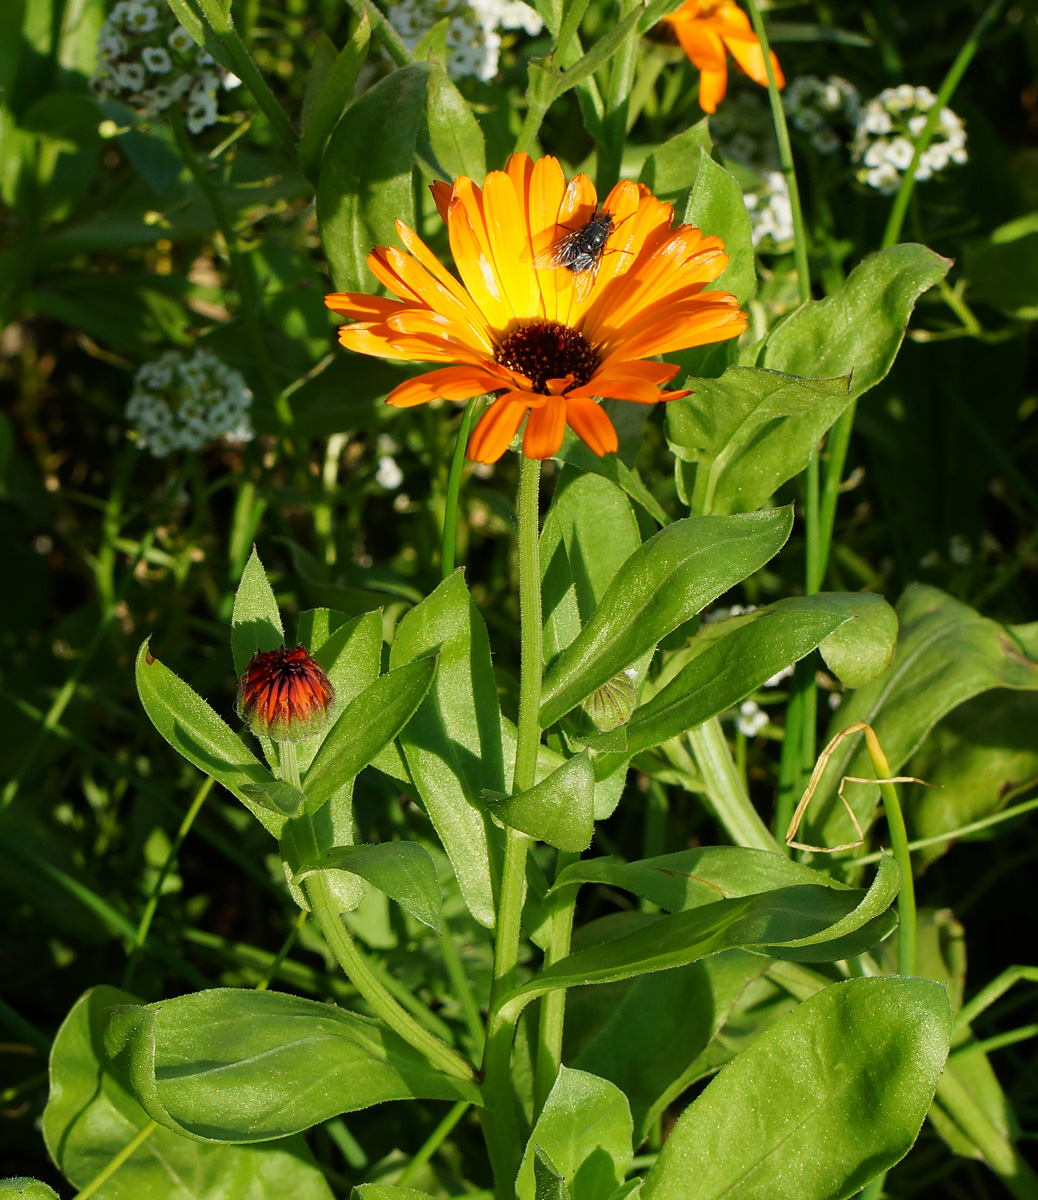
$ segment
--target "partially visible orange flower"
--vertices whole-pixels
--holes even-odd
[[[598,455],[617,450],[616,430],[595,399],[607,397],[650,404],[688,394],[663,390],[679,367],[650,360],[655,355],[736,337],[747,321],[730,293],[703,290],[728,264],[722,241],[684,224],[672,230],[673,209],[642,186],[623,180],[612,189],[602,207],[614,220],[590,287],[574,286],[575,272],[566,265],[540,270],[533,262],[554,242],[587,223],[598,212],[595,188],[584,174],[567,184],[557,159],[514,154],[503,171],[489,172],[482,189],[466,177],[433,186],[434,199],[448,226],[449,241],[461,282],[450,274],[415,233],[398,220],[397,231],[406,251],[378,246],[367,258],[371,271],[398,300],[344,292],[325,297],[328,307],[355,322],[339,329],[339,342],[353,350],[392,359],[449,364],[400,384],[387,396],[388,403],[406,408],[439,397],[459,401],[481,393],[498,394],[479,420],[468,445],[468,458],[488,464],[500,458],[527,417],[522,450],[529,458],[548,459],[560,449],[566,424]]]
[[[755,82],[767,88],[768,80],[763,51],[746,13],[732,0],[685,0],[681,7],[662,19],[673,31],[686,55],[700,71],[699,104],[704,113],[713,113],[726,93],[727,83],[726,52],[731,52],[739,67]],[[776,56],[772,53],[771,58],[777,86],[783,88],[785,80]]]

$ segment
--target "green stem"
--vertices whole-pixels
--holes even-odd
[[[473,424],[484,397],[476,396],[469,399],[463,414],[451,463],[448,480],[443,522],[441,568],[443,579],[454,570],[459,498],[467,446]]]
[[[623,154],[627,131],[629,98],[634,79],[638,51],[641,40],[636,27],[622,44],[612,62],[604,115],[598,149],[596,185],[599,196],[604,196],[620,177]],[[621,0],[620,20],[624,19],[637,7],[639,0]]]
[[[706,792],[716,816],[736,845],[759,848],[776,852],[778,848],[776,841],[755,810],[743,785],[736,768],[719,719],[715,717],[689,732],[688,739],[706,787]]]
[[[520,1154],[519,1135],[510,1068],[514,1027],[520,1010],[501,1012],[500,1001],[513,987],[520,938],[526,861],[530,838],[508,828],[496,924],[496,940],[487,1034],[483,1063],[485,1105],[481,1114],[499,1200],[512,1200]],[[539,716],[542,672],[542,627],[539,555],[539,504],[540,462],[520,454],[520,477],[517,506],[518,529],[521,663],[519,713],[512,795],[526,791],[535,783],[540,734]]]
[[[443,959],[451,984],[453,994],[460,1004],[463,1016],[477,1056],[482,1055],[485,1039],[485,1030],[480,1011],[463,965],[454,937],[445,918],[441,933],[440,946]]]
[[[786,118],[776,79],[765,25],[758,7],[757,0],[747,0],[747,6],[754,30],[762,49],[768,80],[768,90],[782,170],[786,178],[789,194],[794,235],[794,257],[798,279],[798,290],[801,303],[809,301],[811,294],[808,248],[800,197]]]
[[[955,1019],[955,1032],[957,1033],[969,1027],[975,1019],[1018,982],[1028,982],[1038,984],[1038,967],[1022,965],[1015,965],[1008,968],[990,982],[967,1003],[963,1005]]]
[[[1031,1024],[979,1041],[970,1043],[954,1051],[952,1057],[957,1061],[965,1057],[978,1054],[986,1054],[1001,1048],[1038,1037],[1038,1024]]]
[[[912,161],[902,177],[888,220],[882,242],[882,248],[889,248],[898,242],[916,183],[915,173],[939,123],[941,112],[947,105],[979,47],[980,39],[998,14],[1005,0],[993,0],[977,22],[943,80],[935,102],[928,115],[926,124],[916,143]]]
[[[407,65],[413,61],[411,53],[395,28],[371,0],[347,0],[357,17],[361,18],[366,14],[370,21],[372,30],[397,68]]]
[[[92,1195],[121,1167],[158,1127],[156,1121],[150,1120],[125,1147],[116,1154],[87,1185],[76,1194],[73,1200],[85,1200]]]
[[[271,91],[234,27],[230,4],[223,5],[219,0],[197,0],[198,5],[228,57],[234,72],[253,96],[261,110],[268,119],[275,135],[294,162],[296,154],[296,134],[288,118]]]
[[[458,1101],[451,1108],[405,1167],[396,1181],[394,1186],[403,1188],[407,1186],[427,1163],[471,1106],[469,1101]]]
[[[132,991],[132,985],[137,964],[150,929],[165,882],[175,862],[182,844],[200,811],[214,783],[212,777],[207,777],[198,789],[187,812],[184,817],[171,845],[165,861],[152,888],[139,922],[135,938],[125,967],[122,987],[124,991]]]
[[[543,1106],[557,1078],[562,1059],[562,1044],[564,1028],[566,989],[558,988],[553,990],[542,998],[541,1003],[535,1071],[534,1102],[535,1116]],[[554,906],[550,919],[549,943],[545,953],[544,965],[549,966],[569,955],[578,887],[562,889],[569,894],[560,897]],[[558,851],[555,878],[569,865],[580,860],[580,852]]]
[[[0,812],[4,811],[16,798],[26,777],[44,744],[60,721],[80,682],[100,647],[135,576],[136,569],[149,555],[160,527],[165,520],[171,505],[178,494],[186,472],[186,465],[182,465],[167,487],[165,495],[151,524],[139,543],[134,559],[110,603],[103,610],[90,641],[80,657],[75,669],[54,698],[33,741],[23,756],[17,770],[0,794]]]
[[[281,969],[284,962],[291,950],[303,926],[308,915],[306,911],[301,909],[298,915],[278,952],[272,959],[259,982],[255,986],[255,991],[265,991]]]
[[[426,1029],[395,1000],[369,966],[340,917],[325,872],[317,871],[306,879],[305,886],[311,909],[334,956],[351,982],[385,1024],[426,1057],[430,1064],[456,1078],[473,1079],[473,1069],[444,1042]],[[310,816],[302,816],[294,820],[291,825],[300,861],[314,861],[319,853]],[[297,788],[301,786],[295,743],[286,741],[279,744],[279,755],[282,780]]]
[[[239,240],[223,197],[211,177],[207,166],[195,154],[185,126],[180,108],[175,103],[167,110],[179,154],[208,203],[225,246],[227,257],[238,293],[245,332],[266,394],[266,402],[273,406],[282,425],[288,427],[292,422],[291,411],[279,391],[265,338],[259,321],[260,289],[251,257],[241,251]]]

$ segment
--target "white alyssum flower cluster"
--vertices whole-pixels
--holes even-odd
[[[777,248],[794,239],[792,211],[787,181],[783,173],[777,170],[765,173],[758,189],[744,194],[743,200],[750,217],[752,245],[757,247],[766,242]]]
[[[904,174],[911,165],[917,142],[938,99],[928,88],[903,84],[897,87],[885,89],[864,106],[857,125],[852,150],[854,160],[862,164],[857,173],[858,180],[886,194],[896,191]],[[940,110],[938,123],[929,146],[921,157],[915,172],[915,180],[925,181],[951,164],[964,164],[967,160],[966,143],[967,137],[962,120],[948,107]]]
[[[153,362],[143,365],[135,375],[133,392],[126,406],[126,416],[136,430],[140,446],[156,457],[164,457],[176,450],[195,451],[220,438],[239,443],[251,440],[253,432],[249,414],[253,396],[240,373],[222,362],[212,351],[202,347],[189,358],[179,351],[168,351]]]
[[[523,30],[530,36],[540,34],[544,22],[535,10],[520,0],[401,0],[388,8],[389,19],[409,49],[413,51],[424,35],[443,19],[449,18],[447,41],[449,52],[447,68],[451,77],[475,76],[486,82],[496,76],[502,41],[499,30]]]
[[[237,86],[240,81],[217,65],[207,51],[197,46],[184,28],[179,25],[164,0],[118,0],[100,30],[98,42],[98,62],[90,84],[100,96],[120,99],[149,118],[177,103],[183,107],[188,131],[196,134],[217,121],[217,89]]]
[[[821,154],[832,154],[838,150],[845,139],[837,132],[836,125],[854,128],[860,116],[861,100],[858,90],[846,79],[832,74],[825,80],[813,75],[794,77],[783,92],[783,105],[794,128],[807,135],[814,148]]]

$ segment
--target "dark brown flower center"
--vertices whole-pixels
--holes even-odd
[[[582,386],[590,380],[599,365],[599,356],[590,342],[580,332],[557,322],[544,321],[521,326],[505,337],[495,353],[496,361],[530,380],[533,391],[548,395],[548,380],[573,376],[571,387]]]

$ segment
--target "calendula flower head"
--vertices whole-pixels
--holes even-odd
[[[833,75],[824,80],[812,75],[794,77],[783,95],[783,104],[793,127],[807,136],[815,150],[823,154],[831,154],[838,150],[845,139],[839,127],[855,127],[861,112],[861,99],[857,89],[846,79]]]
[[[253,434],[249,413],[253,397],[240,373],[222,362],[208,349],[201,348],[188,358],[179,351],[168,351],[155,361],[142,366],[135,375],[133,391],[125,411],[137,434],[140,446],[156,457],[164,457],[176,450],[194,451],[221,438],[238,443],[250,440]]]
[[[898,189],[901,178],[911,165],[917,142],[938,99],[928,88],[904,84],[883,91],[863,107],[857,124],[852,149],[853,159],[862,164],[857,173],[859,181],[890,195]],[[925,181],[952,164],[963,164],[967,161],[966,134],[962,120],[949,108],[943,107],[929,145],[921,157],[914,174],[916,181]]]
[[[196,133],[217,121],[217,91],[221,86],[228,89],[238,85],[238,79],[218,66],[205,50],[197,46],[183,27],[178,24],[165,0],[119,0],[101,27],[98,40],[98,63],[90,83],[99,96],[119,99],[149,118],[175,104],[182,106],[188,131]]]
[[[612,398],[650,404],[688,394],[662,390],[679,368],[651,360],[656,355],[736,337],[747,321],[730,293],[704,290],[728,262],[722,241],[684,224],[672,230],[673,206],[657,200],[645,186],[621,180],[598,209],[596,192],[589,178],[580,174],[567,185],[558,160],[514,154],[503,171],[491,171],[481,189],[468,177],[433,186],[434,197],[446,224],[460,283],[405,224],[395,226],[405,249],[377,247],[367,259],[372,273],[397,299],[342,292],[325,297],[327,306],[354,322],[339,329],[339,341],[350,350],[392,359],[447,364],[396,386],[386,400],[405,408],[440,397],[460,401],[485,392],[498,396],[480,418],[467,448],[471,460],[490,464],[500,458],[526,418],[522,447],[528,458],[545,459],[560,449],[566,424],[598,455],[617,450],[616,432],[597,399]],[[561,242],[586,227],[595,215],[608,234],[589,267],[544,261]]]
[[[699,105],[705,113],[713,113],[725,95],[727,88],[727,54],[731,53],[740,69],[762,87],[768,84],[767,70],[762,48],[746,13],[732,0],[686,0],[679,8],[662,19],[675,36],[688,57],[700,72]],[[784,78],[777,59],[772,52],[771,60],[777,86],[784,87]]]
[[[771,171],[763,176],[757,189],[743,194],[743,199],[750,218],[752,243],[755,247],[762,246],[774,249],[779,249],[794,238],[791,202],[786,177],[781,171]]]
[[[291,650],[284,648],[254,654],[239,681],[238,694],[238,711],[253,733],[277,741],[298,741],[320,731],[326,724],[334,699],[334,689],[321,665],[300,645]]]
[[[502,39],[499,31],[523,29],[529,35],[541,33],[543,22],[538,13],[520,0],[401,0],[388,8],[388,17],[409,50],[413,51],[426,33],[442,20],[449,18],[447,38],[448,51],[447,70],[452,77],[474,76],[484,81],[492,79],[497,73]]]

